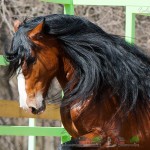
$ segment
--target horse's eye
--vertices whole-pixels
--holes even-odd
[[[27,66],[31,66],[29,65],[34,64],[36,63],[36,58],[34,57],[32,57],[28,59],[27,62]]]
[[[31,64],[35,64],[36,63],[36,59],[37,58],[33,57],[31,59]]]

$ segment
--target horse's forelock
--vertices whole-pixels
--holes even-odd
[[[12,40],[11,46],[9,51],[5,51],[5,56],[6,58],[9,63],[8,70],[10,77],[15,74],[18,68],[21,67],[22,64],[25,59],[28,60],[30,60],[31,56],[31,50],[33,45],[32,41],[30,41],[27,35],[27,33],[29,29],[24,28],[24,26],[21,26],[18,30],[14,35],[13,39]]]

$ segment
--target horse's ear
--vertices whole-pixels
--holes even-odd
[[[29,32],[29,36],[31,37],[35,37],[37,34],[42,33],[44,27],[45,21],[45,19],[40,23],[33,29]]]
[[[19,20],[15,20],[14,23],[14,28],[15,32],[20,28],[18,27],[22,24],[21,23]]]

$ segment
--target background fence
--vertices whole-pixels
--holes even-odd
[[[140,1],[134,0],[104,0],[106,1],[98,0],[47,0],[43,0],[46,2],[50,2],[62,4],[64,5],[64,13],[67,14],[73,15],[74,13],[74,5],[89,5],[110,6],[124,6],[126,10],[126,14],[125,33],[126,40],[129,42],[134,42],[135,32],[135,19],[136,15],[149,15],[150,13],[150,1],[144,0]],[[30,119],[30,126],[0,126],[0,135],[4,135],[23,136],[30,136],[29,142],[30,141],[28,149],[30,149],[30,150],[35,148],[35,140],[34,136],[61,136],[63,142],[67,141],[70,138],[67,133],[64,129],[63,127],[36,127],[35,125],[35,121],[34,119]],[[31,118],[35,118],[38,116],[29,115],[20,109],[18,103],[15,101],[11,101],[1,100],[0,103],[0,108],[1,106],[0,112],[0,116],[3,117],[22,117]],[[49,105],[48,106],[48,110],[47,108],[46,112],[39,116],[37,117],[40,118],[58,120],[60,119],[59,113],[59,109],[55,109],[53,108],[57,106]],[[6,65],[5,59],[4,59],[2,55],[0,57],[0,65]]]

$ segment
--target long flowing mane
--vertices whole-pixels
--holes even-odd
[[[75,99],[79,99],[83,101],[87,99],[92,95],[95,95],[95,98],[99,96],[102,97],[103,91],[107,90],[111,91],[111,96],[117,96],[121,105],[128,110],[135,109],[137,104],[146,106],[147,109],[149,109],[148,103],[150,98],[150,57],[144,54],[143,50],[132,44],[127,43],[124,39],[118,36],[106,33],[106,32],[96,25],[83,18],[75,16],[63,15],[48,15],[50,16],[38,17],[27,21],[19,27],[19,30],[15,33],[12,44],[10,52],[6,51],[6,59],[10,62],[9,69],[10,74],[12,75],[22,63],[22,61],[25,57],[28,63],[32,63],[33,57],[32,59],[30,50],[35,46],[28,38],[27,33],[40,23],[45,18],[45,22],[43,30],[45,34],[48,34],[56,37],[61,44],[62,48],[65,52],[70,58],[75,69],[75,75],[74,77],[79,79],[79,81],[73,90],[68,94],[67,94],[71,84],[69,83],[65,90],[65,95],[64,99],[68,102],[72,101]]]

